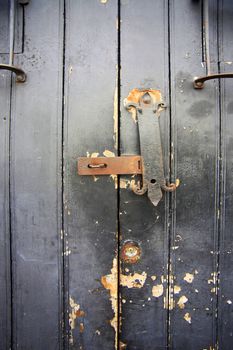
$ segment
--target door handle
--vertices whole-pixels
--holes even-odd
[[[131,187],[134,193],[141,196],[147,192],[148,197],[154,206],[157,206],[162,197],[162,190],[171,192],[176,190],[179,184],[178,181],[175,183],[167,183],[164,174],[164,167],[160,131],[160,122],[159,124],[160,113],[165,107],[161,100],[161,93],[157,90],[145,89],[147,90],[133,89],[124,102],[125,109],[130,112],[136,114],[137,123],[139,134],[141,155],[113,157],[108,158],[102,157],[93,158],[85,157],[78,158],[78,175],[104,175],[137,174],[141,174],[142,178],[139,183]]]
[[[0,64],[0,70],[8,70],[16,74],[16,81],[22,83],[26,81],[26,74],[22,69],[12,65],[4,64]]]
[[[14,51],[14,44],[15,24],[15,0],[10,0],[10,5],[9,34],[9,45],[10,49],[9,56],[9,64],[6,64],[0,63],[0,70],[7,70],[12,72],[16,74],[16,81],[22,83],[26,81],[26,73],[20,68],[13,65]]]
[[[194,79],[194,88],[196,89],[200,89],[204,88],[204,85],[205,81],[206,81],[214,79],[229,78],[233,78],[233,73],[221,73],[217,74],[212,74],[201,77],[198,77]]]

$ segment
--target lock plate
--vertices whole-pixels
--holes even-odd
[[[138,174],[142,174],[142,161],[141,156],[135,155],[136,156],[131,156],[109,157],[98,157],[94,158],[86,157],[82,157],[78,158],[78,175],[115,175]]]

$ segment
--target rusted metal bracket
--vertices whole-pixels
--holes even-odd
[[[194,88],[196,89],[200,89],[204,88],[204,85],[205,81],[206,81],[214,79],[229,78],[233,78],[233,73],[222,73],[218,74],[211,74],[206,76],[200,77],[194,79]]]
[[[162,101],[160,92],[157,90],[146,90],[134,89],[125,101],[125,108],[131,112],[136,113],[136,118],[138,126],[140,142],[140,147],[142,159],[142,186],[136,184],[133,190],[135,194],[142,195],[147,192],[149,198],[154,206],[157,206],[162,197],[162,190],[171,192],[176,190],[176,183],[167,183],[164,176],[163,158],[159,122],[160,112],[166,107]]]
[[[4,64],[0,64],[0,70],[8,70],[16,74],[16,80],[17,82],[22,83],[26,81],[26,74],[22,69],[12,65]]]
[[[148,90],[133,89],[125,101],[125,107],[134,117],[137,123],[139,132],[141,155],[113,157],[98,157],[94,158],[86,157],[82,157],[78,159],[78,175],[107,175],[142,174],[142,181],[131,187],[134,193],[141,196],[147,192],[149,198],[154,206],[157,206],[162,197],[162,190],[171,192],[176,190],[178,183],[167,183],[164,176],[163,156],[161,143],[159,119],[160,113],[165,107],[162,101],[160,91],[147,89]]]
[[[142,161],[141,156],[121,156],[119,157],[98,157],[94,158],[86,157],[82,157],[78,158],[78,175],[111,175],[138,174],[142,174]]]

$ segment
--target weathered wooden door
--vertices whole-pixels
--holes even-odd
[[[15,3],[15,11],[9,11],[13,1],[0,0],[0,63],[8,63],[12,42],[9,27],[15,12],[14,51],[13,64],[23,69],[27,75],[26,82],[17,84],[15,74],[3,69],[0,75],[0,291],[0,349],[42,350],[63,349],[104,350],[119,349],[157,350],[162,349],[191,350],[233,350],[233,234],[232,230],[233,222],[233,115],[232,80],[223,78],[207,81],[202,89],[194,89],[193,78],[211,73],[233,73],[233,3],[229,0],[209,1],[209,8],[206,0],[62,0],[52,1],[41,0],[19,1]],[[130,187],[141,178],[133,175],[81,176],[77,174],[77,158],[140,155],[142,145],[135,110],[127,111],[123,102],[133,89],[159,90],[166,106],[160,114],[160,124],[164,170],[167,181],[181,183],[174,193],[163,192],[163,197],[157,206],[153,205],[146,194],[137,196]]]

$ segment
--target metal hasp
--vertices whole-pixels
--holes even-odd
[[[12,65],[4,64],[0,64],[0,70],[8,70],[16,74],[16,81],[22,83],[26,81],[26,74],[22,69]]]
[[[162,190],[171,192],[176,190],[176,183],[167,184],[164,175],[164,170],[162,148],[161,141],[159,120],[160,112],[164,108],[164,104],[155,99],[161,96],[159,91],[155,90],[144,90],[134,89],[125,100],[125,108],[131,112],[136,111],[136,117],[138,126],[140,142],[140,147],[142,159],[142,186],[136,185],[132,188],[134,192],[139,195],[143,195],[147,192],[150,200],[154,206],[157,206],[162,197]]]
[[[203,89],[204,87],[204,83],[209,80],[215,79],[228,78],[233,78],[233,73],[217,73],[211,74],[210,65],[211,59],[210,55],[210,51],[209,26],[209,0],[203,0],[203,24],[204,44],[204,54],[206,66],[206,71],[207,75],[206,76],[198,77],[194,78],[193,84],[195,89]]]
[[[132,174],[130,175],[137,174],[142,174],[142,161],[140,156],[121,156],[119,157],[97,157],[93,158],[87,157],[82,157],[78,158],[78,175],[117,175]]]

